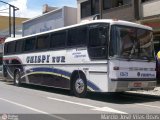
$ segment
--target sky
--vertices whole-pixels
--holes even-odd
[[[50,6],[59,7],[66,6],[77,7],[77,0],[0,0],[1,1],[3,1],[11,4],[19,8],[18,12],[17,10],[16,13],[16,17],[28,18],[32,18],[38,16],[42,14],[42,9],[44,4],[48,4]],[[8,8],[8,5],[6,5],[0,2],[0,15],[7,16],[8,16],[8,11],[10,11],[6,8]]]

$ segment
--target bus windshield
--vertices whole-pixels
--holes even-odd
[[[121,26],[117,25],[118,26],[113,26],[111,32],[111,46],[110,51],[112,51],[110,55],[112,56],[116,56],[115,55],[121,58],[134,59],[138,59],[149,60],[154,59],[154,55],[152,41],[153,34],[152,36],[152,31],[151,31],[144,29],[132,27],[125,26]],[[115,50],[115,45],[117,46]]]

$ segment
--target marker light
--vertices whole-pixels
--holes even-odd
[[[119,70],[119,68],[120,67],[117,66],[113,67],[113,70]]]

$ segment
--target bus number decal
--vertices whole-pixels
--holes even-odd
[[[127,77],[128,76],[128,72],[120,72],[120,76]]]

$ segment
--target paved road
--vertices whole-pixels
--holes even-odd
[[[38,117],[42,118],[40,120],[48,118],[48,119],[67,120],[71,120],[70,116],[65,115],[68,114],[72,114],[73,120],[75,119],[73,115],[73,114],[99,114],[99,115],[95,116],[93,115],[93,117],[97,119],[96,117],[101,117],[100,114],[112,114],[112,113],[119,114],[136,114],[134,113],[142,114],[146,114],[150,113],[155,114],[160,114],[160,98],[153,98],[143,97],[127,94],[116,95],[114,94],[97,94],[99,93],[94,94],[92,93],[88,94],[86,98],[79,98],[72,96],[70,96],[69,91],[50,88],[41,87],[28,85],[24,85],[23,87],[17,87],[12,85],[12,83],[8,83],[0,81],[0,114],[32,114],[33,116],[29,115],[27,117],[25,116],[26,120],[30,117],[34,118],[35,119],[34,117]],[[35,114],[46,114],[42,116],[41,115],[37,116],[34,116],[34,115]],[[88,115],[89,118],[92,115]],[[75,118],[78,120],[77,117]]]

